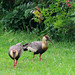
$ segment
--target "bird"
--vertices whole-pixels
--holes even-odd
[[[46,36],[43,36],[42,41],[36,41],[29,43],[23,44],[23,49],[24,51],[28,51],[33,52],[33,59],[31,60],[34,60],[35,54],[41,54],[39,55],[40,61],[41,59],[42,61],[41,56],[48,48],[48,42],[49,40],[52,44],[54,47],[54,45],[50,39],[48,35],[44,35]]]
[[[17,62],[21,55],[23,51],[23,47],[22,47],[21,43],[17,43],[17,44],[10,47],[8,53],[9,56],[14,60],[14,64],[13,67],[16,68]]]
[[[38,8],[36,5],[35,10],[31,10],[30,13],[33,13],[37,18],[38,16],[39,21],[39,25],[43,19],[41,12],[39,8],[39,6]]]

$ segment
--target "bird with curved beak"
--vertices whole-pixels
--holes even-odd
[[[53,45],[52,41],[50,40],[48,35],[44,35],[46,36],[43,36],[42,41],[36,41],[29,43],[24,44],[23,47],[24,51],[28,51],[27,50],[34,53],[33,55],[33,59],[34,61],[35,54],[40,54],[39,57],[41,61],[41,56],[48,48],[48,42],[49,40],[52,44]]]
[[[17,43],[19,44],[14,45],[9,48],[9,52],[8,53],[10,57],[14,60],[14,64],[13,67],[16,68],[17,62],[23,51],[23,47],[22,47],[21,43]],[[16,62],[15,60],[16,58]]]

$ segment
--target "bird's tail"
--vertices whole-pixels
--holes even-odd
[[[27,43],[23,45],[23,50],[25,51],[29,50],[26,48],[28,47],[28,43]]]

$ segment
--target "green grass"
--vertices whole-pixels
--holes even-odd
[[[17,67],[15,70],[13,67],[13,61],[8,55],[8,53],[9,47],[13,45],[22,41],[24,42],[22,44],[29,42],[31,42],[37,40],[41,40],[42,36],[38,36],[34,34],[30,34],[30,35],[27,33],[22,32],[20,33],[15,33],[15,34],[12,32],[7,32],[3,34],[0,37],[0,75],[75,75],[75,44],[74,42],[70,43],[72,42],[55,42],[53,41],[56,48],[56,49],[50,44],[52,43],[49,43],[49,47],[47,51],[42,55],[42,59],[44,60],[40,61],[39,59],[39,55],[36,55],[34,61],[32,61],[33,53],[27,51],[23,52],[22,56],[20,57],[18,61]]]

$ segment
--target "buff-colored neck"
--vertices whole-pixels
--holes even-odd
[[[48,46],[48,42],[45,37],[43,37],[42,42],[42,48],[43,50],[47,50]]]

